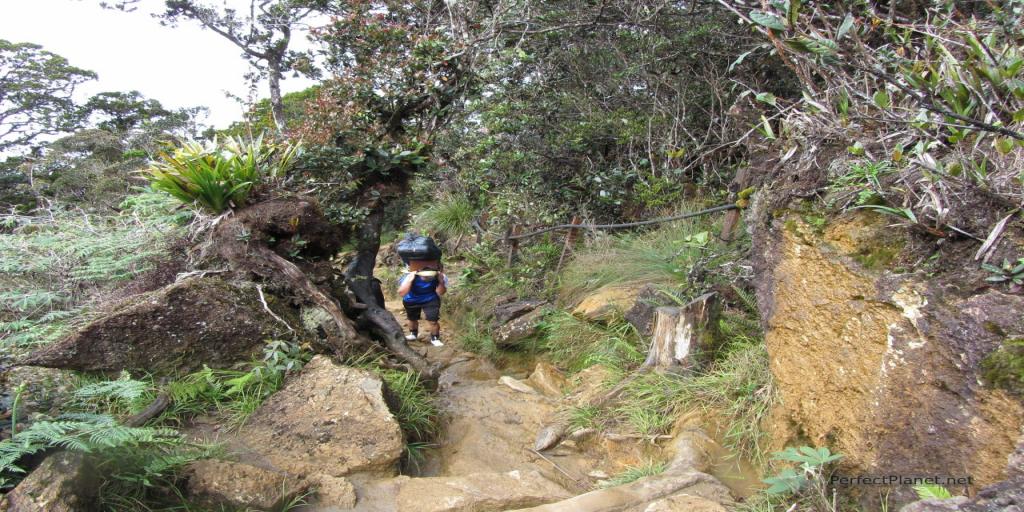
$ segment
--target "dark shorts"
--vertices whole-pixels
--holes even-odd
[[[440,313],[441,302],[439,298],[423,304],[413,304],[403,303],[408,319],[414,321],[419,320],[422,311],[427,321],[439,321]]]

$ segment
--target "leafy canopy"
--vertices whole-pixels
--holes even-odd
[[[96,78],[96,73],[73,66],[63,57],[43,49],[40,45],[29,43],[14,43],[0,38],[0,151],[30,147],[40,137],[74,130],[81,125],[83,118],[72,97],[76,87],[83,83]]]

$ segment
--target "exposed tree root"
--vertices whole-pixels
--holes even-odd
[[[323,258],[331,254],[341,243],[333,227],[323,217],[316,202],[308,198],[298,198],[277,199],[253,205],[222,221],[213,233],[214,248],[229,264],[234,272],[256,275],[285,288],[302,300],[316,305],[328,314],[336,328],[336,332],[328,332],[323,343],[325,349],[337,355],[347,355],[354,349],[365,348],[369,342],[358,333],[352,322],[345,314],[340,303],[322,290],[296,264],[282,256],[279,252],[295,253],[301,250],[308,250],[307,256]]]
[[[161,391],[152,403],[140,412],[126,419],[123,424],[128,427],[141,427],[150,420],[158,416],[170,405],[171,401],[169,394]]]
[[[403,329],[391,313],[384,308],[379,282],[374,279],[372,273],[379,240],[381,209],[377,208],[370,215],[359,234],[359,253],[351,271],[346,273],[346,293],[335,292],[330,295],[319,286],[295,263],[286,258],[282,254],[303,256],[311,260],[325,260],[340,247],[340,238],[335,227],[329,224],[312,198],[294,197],[271,200],[255,204],[221,221],[212,235],[215,252],[230,263],[232,271],[256,275],[286,289],[301,300],[314,304],[329,315],[337,329],[322,342],[326,350],[338,355],[349,355],[355,350],[364,350],[369,347],[369,341],[357,331],[356,325],[364,327],[383,343],[389,352],[431,381],[435,379],[436,372],[427,361],[405,343]]]

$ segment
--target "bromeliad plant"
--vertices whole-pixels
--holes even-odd
[[[186,204],[198,203],[202,207],[214,213],[220,213],[229,208],[236,208],[244,206],[253,188],[265,180],[279,177],[283,175],[300,146],[285,143],[277,144],[264,141],[262,135],[248,142],[234,136],[222,145],[216,139],[207,145],[192,140],[172,151],[159,153],[157,162],[143,172],[154,189],[166,192]]]
[[[1008,260],[1004,260],[1001,266],[997,266],[986,263],[982,264],[982,268],[994,274],[985,281],[997,283],[1007,283],[1019,287],[1024,286],[1024,258],[1019,258],[1015,263]]]

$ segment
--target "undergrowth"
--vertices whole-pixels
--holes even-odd
[[[697,218],[669,223],[654,230],[632,234],[598,237],[591,246],[576,253],[573,259],[558,276],[558,296],[562,302],[569,304],[577,302],[587,294],[607,285],[627,285],[639,287],[645,284],[663,285],[671,288],[690,289],[706,285],[703,274],[698,275],[702,269],[720,265],[734,259],[742,243],[731,246],[718,240],[714,234],[720,232],[718,219]],[[700,206],[694,203],[683,207],[682,211],[699,210]]]
[[[546,283],[539,296],[558,299],[566,308],[606,285],[621,285],[635,288],[654,283],[672,303],[681,304],[711,289],[724,290],[714,346],[706,349],[697,368],[683,375],[645,371],[628,382],[610,406],[578,406],[568,411],[572,427],[625,431],[650,439],[668,433],[679,415],[696,410],[720,425],[722,442],[736,455],[764,465],[762,421],[776,400],[755,299],[743,286],[751,271],[740,263],[750,243],[745,237],[728,244],[717,239],[717,221],[705,218],[670,223],[649,231],[622,235],[600,235],[575,253],[572,260],[560,274],[543,274]],[[467,291],[455,313],[462,333],[460,341],[464,348],[502,362],[512,354],[544,358],[572,374],[599,365],[609,370],[611,387],[636,372],[645,359],[650,342],[619,314],[598,324],[577,317],[564,309],[552,309],[539,325],[538,334],[509,351],[495,346],[489,319],[479,309],[488,297],[519,288],[504,287],[519,271],[513,267],[502,271],[493,260],[489,272],[477,275],[478,283]]]
[[[117,215],[100,215],[77,210],[53,210],[41,212],[32,217],[16,215],[0,216],[0,286],[4,291],[0,293],[0,344],[4,347],[31,347],[51,342],[66,332],[68,324],[76,320],[91,298],[154,267],[167,250],[168,244],[184,234],[184,226],[191,218],[191,212],[175,209],[176,203],[168,195],[152,192],[144,192],[125,199]]]
[[[248,418],[268,397],[282,386],[286,375],[301,368],[311,355],[292,343],[274,340],[266,344],[263,358],[239,369],[212,369],[208,367],[167,382],[158,382],[149,374],[135,378],[125,371],[113,380],[82,373],[72,383],[73,390],[57,418],[38,420],[0,444],[0,487],[11,487],[25,474],[21,461],[34,454],[57,448],[90,454],[90,460],[100,476],[99,503],[103,510],[144,510],[189,507],[177,490],[181,471],[189,462],[212,456],[219,447],[188,443],[176,429],[193,416],[212,412],[224,416],[224,423],[233,428],[241,427]],[[124,419],[140,412],[154,401],[160,393],[167,393],[172,405],[142,427],[128,427],[123,424]]]

